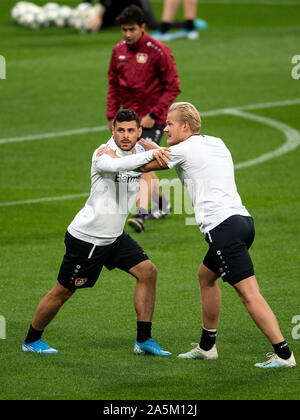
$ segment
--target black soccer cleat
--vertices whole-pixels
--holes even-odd
[[[128,225],[132,227],[136,232],[140,233],[144,231],[145,229],[144,225],[145,223],[145,216],[147,213],[147,212],[144,208],[140,207],[138,207],[134,216],[128,219]]]
[[[128,219],[128,225],[133,228],[136,232],[140,233],[144,231],[145,230],[144,223],[144,217],[139,215],[136,215],[131,218]]]
[[[171,203],[162,196],[160,198],[158,207],[154,206],[150,213],[146,214],[144,218],[144,220],[151,220],[164,218],[166,216],[170,215],[172,208]]]

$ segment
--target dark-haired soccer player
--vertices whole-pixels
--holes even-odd
[[[140,121],[136,113],[131,110],[120,110],[113,121],[113,135],[107,144],[120,156],[125,156],[123,161],[113,159],[106,155],[98,157],[97,152],[99,148],[93,153],[91,172],[91,190],[90,195],[85,205],[74,218],[67,230],[65,237],[66,252],[61,265],[57,281],[52,289],[41,301],[38,306],[33,320],[22,346],[23,351],[38,353],[57,353],[56,349],[49,347],[41,338],[44,329],[56,315],[61,307],[73,294],[76,290],[94,286],[104,265],[110,270],[117,268],[127,272],[136,278],[136,285],[134,299],[134,303],[137,316],[137,337],[134,347],[134,353],[139,354],[148,353],[159,356],[171,356],[169,352],[163,350],[151,337],[151,329],[155,300],[157,270],[143,250],[130,236],[123,231],[127,216],[138,191],[141,177],[140,173],[133,170],[155,158],[159,161],[163,155],[163,149],[146,150],[137,142],[141,135]]]

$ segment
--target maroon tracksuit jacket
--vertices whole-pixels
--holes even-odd
[[[121,108],[132,109],[142,118],[148,113],[151,112],[155,114],[158,125],[165,125],[168,108],[180,92],[180,85],[176,65],[171,50],[165,45],[154,39],[144,32],[140,40],[132,46],[128,46],[124,40],[117,43],[113,50],[108,73],[108,84],[107,107],[106,115],[108,119],[113,119],[117,111]]]

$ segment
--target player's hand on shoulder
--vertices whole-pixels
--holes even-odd
[[[138,144],[142,146],[144,149],[146,151],[154,149],[158,149],[159,147],[155,142],[143,139],[142,137],[138,142]]]
[[[101,147],[97,152],[96,156],[99,157],[100,157],[104,154],[106,154],[113,158],[118,158],[117,154],[109,147],[107,146],[103,146],[105,147]]]
[[[158,162],[160,166],[164,168],[168,168],[168,160],[172,159],[170,154],[171,150],[169,148],[163,147],[161,147],[159,148],[153,152],[153,158]]]

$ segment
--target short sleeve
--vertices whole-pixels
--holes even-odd
[[[112,158],[106,154],[101,155],[103,156],[98,157],[94,155],[93,164],[97,172],[111,172],[116,173],[120,171],[127,171],[134,170],[147,163],[153,160],[153,149],[143,153],[133,154],[119,158]]]
[[[173,146],[170,147],[171,151],[171,158],[168,162],[168,167],[171,169],[175,167],[184,163],[185,159],[185,148],[180,144]]]

